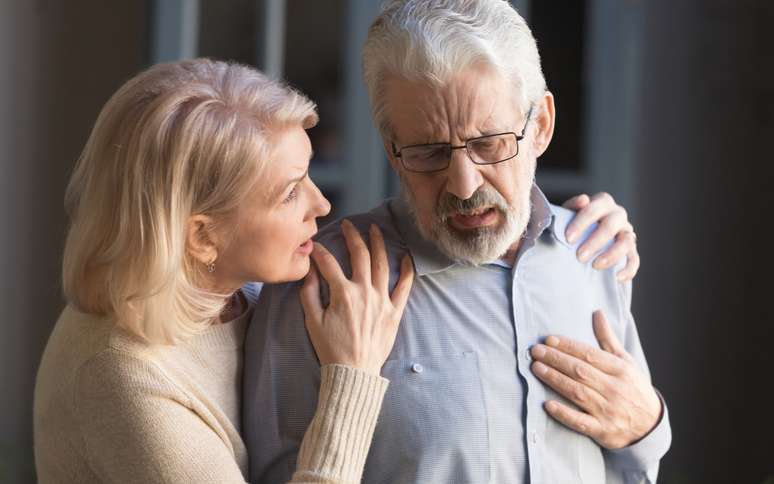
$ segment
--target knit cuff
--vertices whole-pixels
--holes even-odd
[[[348,366],[332,364],[321,366],[321,383],[316,413],[305,435],[299,452],[296,472],[293,477],[293,482],[313,482],[360,483],[365,463],[380,410],[389,381],[382,377]]]

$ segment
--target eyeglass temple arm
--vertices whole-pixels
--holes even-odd
[[[523,128],[521,134],[517,136],[517,140],[519,140],[519,141],[523,139],[525,135],[526,129],[531,118],[531,114],[532,114],[534,108],[534,104],[531,104],[527,114],[526,116],[526,120]],[[394,149],[394,144],[393,147]]]

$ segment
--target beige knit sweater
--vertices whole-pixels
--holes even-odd
[[[240,433],[240,403],[243,341],[249,319],[249,312],[232,322],[214,326],[190,341],[176,346],[148,346],[109,322],[67,307],[59,318],[43,356],[36,383],[34,407],[34,434],[36,465],[40,484],[139,483],[244,483],[248,472],[248,457]],[[328,364],[322,368],[317,412],[304,438],[292,482],[325,483],[359,483],[387,383],[385,379],[348,367]]]

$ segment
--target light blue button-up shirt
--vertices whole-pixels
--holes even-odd
[[[370,223],[380,225],[386,238],[394,285],[401,255],[410,252],[417,273],[394,347],[381,372],[390,382],[363,475],[365,483],[628,483],[655,482],[659,461],[670,445],[671,435],[666,411],[656,428],[642,440],[622,450],[606,451],[589,438],[566,428],[546,414],[542,404],[549,398],[566,401],[532,375],[529,348],[551,334],[561,334],[597,346],[591,323],[593,310],[602,309],[629,353],[648,371],[630,308],[631,285],[616,282],[614,269],[598,271],[575,259],[576,245],[567,243],[564,232],[574,213],[549,204],[536,186],[532,194],[532,216],[513,267],[502,260],[476,267],[454,263],[420,236],[403,200],[390,200],[369,213],[348,217],[365,234]],[[299,283],[264,286],[246,342],[243,420],[252,483],[286,482],[292,474],[301,441],[314,413],[319,385],[319,365],[305,330],[298,294]],[[324,228],[317,239],[330,249],[348,273],[349,259],[338,223]]]

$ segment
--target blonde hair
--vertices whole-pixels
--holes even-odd
[[[204,330],[224,308],[225,297],[200,288],[201,267],[186,254],[187,222],[192,214],[206,214],[219,221],[229,216],[260,179],[263,168],[272,154],[272,137],[282,127],[301,124],[306,129],[318,122],[314,104],[304,95],[246,66],[205,59],[196,59],[152,66],[124,84],[103,107],[73,173],[66,191],[65,207],[71,221],[63,258],[63,283],[66,300],[83,312],[107,316],[148,342],[173,343]]]
[[[421,81],[433,86],[441,86],[457,73],[475,64],[483,64],[494,68],[512,83],[522,114],[526,114],[531,104],[539,100],[546,90],[546,84],[535,39],[525,21],[507,0],[386,0],[381,11],[370,27],[362,55],[363,75],[371,103],[373,117],[382,135],[387,138],[394,136],[388,121],[384,82],[391,77],[413,81]]]

